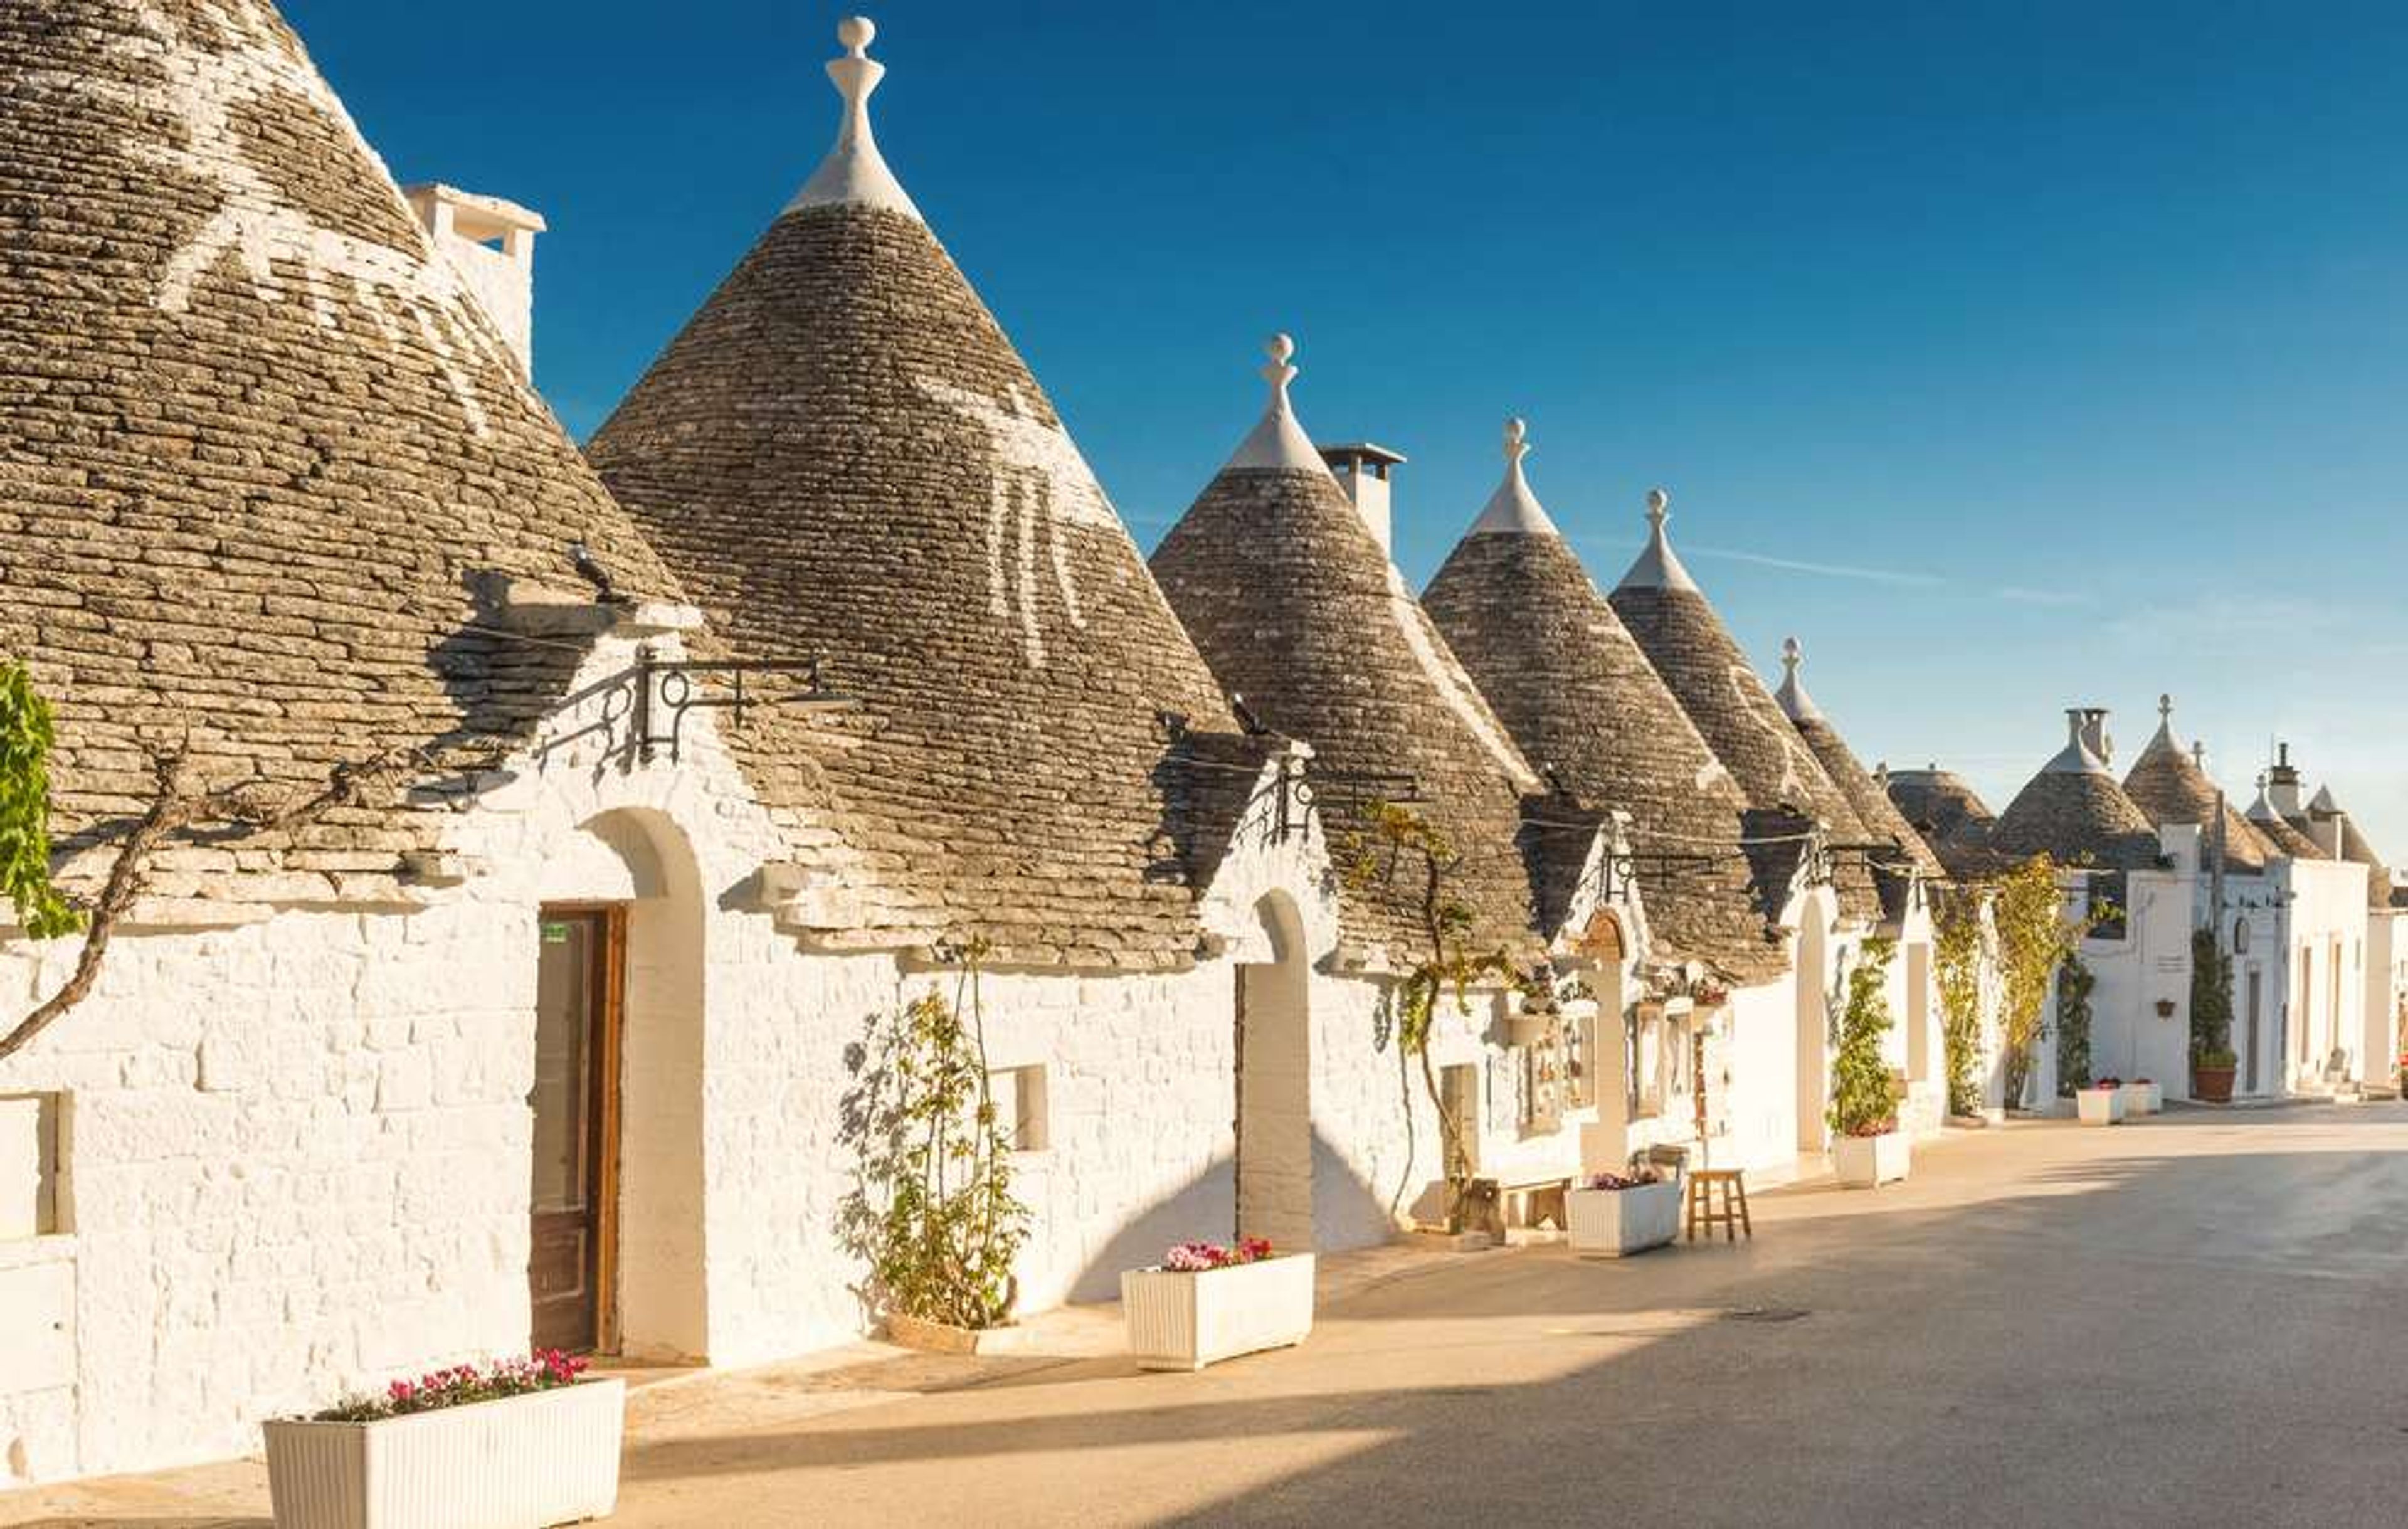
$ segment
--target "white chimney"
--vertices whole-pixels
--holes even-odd
[[[1392,553],[1391,470],[1408,460],[1399,454],[1369,442],[1353,442],[1316,448],[1372,533],[1383,555]]]
[[[2103,764],[2112,764],[2112,739],[2106,729],[2107,708],[2086,707],[2081,710],[2081,739],[2085,746]]]
[[[440,183],[429,182],[405,188],[404,195],[429,234],[437,251],[453,268],[479,300],[526,372],[531,378],[532,256],[535,236],[548,227],[540,214],[502,198],[469,194]]]

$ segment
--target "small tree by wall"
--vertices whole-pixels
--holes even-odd
[[[1471,1173],[1468,1133],[1470,1123],[1460,1118],[1440,1080],[1430,1049],[1440,1003],[1452,1001],[1458,1013],[1470,1013],[1469,988],[1480,982],[1496,982],[1527,991],[1502,950],[1477,952],[1469,945],[1476,914],[1448,885],[1462,858],[1440,829],[1408,807],[1383,801],[1372,805],[1365,829],[1350,838],[1346,880],[1358,890],[1401,876],[1412,887],[1426,948],[1426,957],[1402,974],[1391,995],[1400,1058],[1412,1058],[1440,1126],[1448,1231],[1462,1232]]]
[[[54,743],[53,717],[49,703],[34,687],[30,674],[22,662],[0,663],[0,893],[7,896],[19,925],[36,941],[57,938],[83,928],[84,917],[51,883],[50,874],[49,757]]]
[[[2230,1067],[2237,1061],[2230,1045],[2233,1012],[2231,997],[2232,964],[2215,930],[2198,929],[2192,934],[2193,960],[2189,1001],[2190,1047],[2194,1065]]]
[[[2057,863],[2042,853],[1981,883],[1990,895],[1993,921],[1997,933],[2002,992],[2002,1042],[2007,1102],[2018,1103],[2028,1082],[2032,1049],[2049,1031],[2048,998],[2051,981],[2060,965],[2079,953],[2082,940],[2117,912],[2105,900],[2095,901],[2081,918],[2068,918]]]
[[[1896,1129],[1897,1112],[1890,1070],[1882,1053],[1882,1039],[1894,1023],[1886,999],[1886,971],[1896,948],[1891,940],[1868,940],[1847,979],[1847,996],[1840,1025],[1840,1040],[1834,1062],[1832,1094],[1827,1119],[1835,1134],[1845,1136],[1875,1135]]]
[[[843,1237],[869,1263],[871,1288],[863,1293],[870,1305],[929,1321],[973,1329],[995,1327],[1008,1319],[1017,1296],[1015,1262],[1028,1233],[1029,1210],[1012,1194],[1011,1144],[991,1096],[979,977],[979,949],[964,953],[953,998],[932,989],[902,1006],[853,1056],[855,1081],[843,1102],[842,1136],[860,1153],[859,1181],[839,1213]]]
[[[2076,954],[2068,954],[2057,974],[2056,1041],[2057,1093],[2065,1098],[2091,1083],[2091,1005],[2088,998],[2096,984],[2096,976]]]

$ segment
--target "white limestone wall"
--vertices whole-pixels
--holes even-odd
[[[2192,876],[2181,872],[2133,872],[2127,876],[2125,933],[2119,939],[2086,939],[2081,958],[2098,980],[2091,993],[2090,1070],[2093,1077],[2151,1078],[2173,1097],[2186,1097],[2188,1085],[2188,1027],[2186,1016],[2191,964]],[[2160,1002],[2171,1003],[2171,1013],[2158,1013]],[[2045,1045],[2054,1053],[2054,1034]]]
[[[70,1231],[0,1243],[0,1295],[63,1302],[64,1352],[53,1362],[0,1363],[0,1484],[220,1457],[257,1447],[257,1424],[426,1367],[522,1349],[527,1339],[528,1160],[538,910],[545,901],[622,901],[631,907],[620,1285],[627,1349],[739,1363],[800,1353],[861,1334],[860,1269],[836,1225],[855,1161],[838,1132],[850,1053],[870,1021],[948,973],[903,973],[888,956],[803,954],[756,897],[759,868],[789,853],[698,715],[679,761],[621,768],[594,738],[513,762],[514,780],[451,821],[450,847],[472,873],[414,911],[283,908],[235,928],[128,930],[89,1001],[0,1070],[0,1093],[64,1090],[72,1115]],[[991,974],[985,983],[992,1062],[1048,1068],[1049,1145],[1019,1164],[1036,1220],[1021,1276],[1025,1308],[1107,1291],[1120,1268],[1154,1261],[1169,1241],[1230,1233],[1235,963],[1223,959],[1181,974],[1110,977]],[[1316,980],[1331,1154],[1378,1183],[1398,1163],[1385,1134],[1400,1110],[1392,1059],[1369,1046],[1371,984]],[[60,981],[73,950],[0,944],[0,1022]],[[1330,1214],[1332,1245],[1385,1234],[1383,1224],[1340,1196]],[[586,679],[624,671],[629,646],[606,642]],[[599,693],[552,727],[565,739],[598,718]],[[1249,872],[1269,886],[1293,867]]]
[[[2329,1063],[2340,1053],[2339,1080],[2363,1078],[2365,1066],[2368,926],[2366,868],[2350,861],[2293,861],[2286,932],[2288,1018],[2284,1075],[2294,1088],[2320,1087],[2327,1081]]]
[[[1799,1042],[1796,997],[1792,979],[1733,990],[1729,1013],[1730,1161],[1717,1155],[1717,1165],[1768,1170],[1794,1163],[1798,1157],[1798,1101],[1795,1082]]]
[[[2401,1083],[2399,1060],[2403,1043],[2402,1025],[2408,1018],[2408,915],[2376,911],[2367,919],[2366,980],[2363,1008],[2365,1078],[2373,1085],[2396,1087]]]

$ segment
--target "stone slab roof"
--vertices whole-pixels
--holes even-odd
[[[1454,550],[1423,596],[1424,606],[1527,757],[1579,798],[1626,811],[1652,941],[1669,960],[1699,960],[1741,983],[1769,979],[1784,966],[1781,947],[1770,940],[1741,839],[1747,801],[1524,484],[1519,495],[1502,490]],[[1499,501],[1518,512],[1500,516]]]
[[[1902,817],[1918,832],[1953,876],[1969,877],[1982,873],[1991,861],[1985,851],[1988,833],[1997,818],[1971,786],[1956,774],[1934,766],[1929,769],[1888,772],[1885,788]]]
[[[1820,821],[1832,843],[1863,844],[1872,835],[1774,700],[1701,590],[1684,573],[1670,576],[1661,570],[1680,569],[1662,532],[1661,498],[1651,504],[1658,529],[1648,549],[1609,598],[1610,603],[1720,761],[1727,768],[1754,811],[1803,814]],[[1840,877],[1842,910],[1868,921],[1880,916],[1880,902],[1870,876],[1859,871]]]
[[[676,584],[526,383],[501,336],[423,232],[390,177],[272,5],[257,0],[8,0],[0,22],[0,238],[8,269],[0,289],[0,655],[23,656],[59,713],[55,800],[65,837],[142,809],[150,788],[144,747],[183,738],[215,781],[258,775],[298,790],[323,786],[329,768],[412,746],[515,743],[558,699],[585,645],[529,642],[498,625],[487,593],[506,581],[580,587],[566,548],[583,541],[626,596],[670,597]],[[240,866],[321,877],[329,888],[391,876],[402,853],[434,842],[429,815],[372,805],[333,814],[284,846],[249,844]]]
[[[2170,711],[2157,730],[2134,761],[2122,783],[2125,792],[2153,824],[2161,828],[2171,824],[2198,825],[2203,829],[2202,857],[2210,851],[2219,801],[2217,788],[2187,749],[2178,743],[2172,733]],[[2225,797],[2220,807],[2226,838],[2225,863],[2229,873],[2259,873],[2280,851]]]
[[[2043,769],[2020,791],[1989,832],[1987,848],[2015,861],[2044,851],[2061,865],[2115,871],[2145,870],[2157,864],[2162,847],[2147,817],[2103,768],[2085,771]]]
[[[1885,786],[1864,767],[1828,715],[1807,696],[1799,674],[1804,655],[1794,637],[1784,642],[1784,659],[1785,673],[1775,700],[1869,833],[1867,843],[1894,845],[1898,854],[1882,857],[1884,882],[1904,881],[1903,871],[1935,879],[1944,873],[1941,863],[1891,801]],[[1884,887],[1885,895],[1903,892],[1903,887]]]
[[[1222,683],[1268,726],[1310,743],[1316,753],[1317,797],[1335,854],[1362,830],[1367,801],[1394,788],[1348,785],[1348,780],[1408,782],[1414,806],[1464,857],[1455,886],[1477,916],[1477,942],[1526,952],[1535,945],[1541,921],[1523,830],[1524,802],[1540,782],[1331,475],[1317,461],[1310,467],[1265,468],[1234,463],[1220,472],[1155,551],[1151,563],[1168,597]],[[1402,964],[1426,958],[1419,879],[1405,867],[1340,891],[1341,929],[1358,952],[1384,947]],[[1283,377],[1267,420],[1286,413]],[[1240,454],[1250,461],[1264,433],[1258,428]]]
[[[802,200],[777,220],[660,356],[591,443],[589,455],[735,651],[750,657],[823,656],[832,686],[862,700],[853,743],[825,765],[852,844],[876,884],[861,929],[828,935],[878,944],[980,935],[1004,962],[1105,967],[1175,966],[1192,958],[1197,938],[1189,863],[1191,786],[1169,718],[1197,732],[1236,732],[1224,699],[1036,380],[943,248],[919,219],[871,201]],[[778,761],[749,750],[759,773]]]

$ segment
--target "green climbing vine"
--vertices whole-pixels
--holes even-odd
[[[1957,1116],[1979,1115],[1984,1103],[1980,1075],[1982,1046],[1982,904],[1976,898],[1950,895],[1936,908],[1935,974],[1942,1012],[1949,1113]]]
[[[1870,939],[1847,976],[1847,996],[1840,1025],[1840,1041],[1834,1062],[1832,1093],[1827,1119],[1839,1135],[1856,1137],[1875,1135],[1896,1129],[1897,1106],[1890,1068],[1882,1052],[1882,1038],[1894,1025],[1885,992],[1887,969],[1897,947],[1891,940]]]
[[[2078,954],[2083,938],[2118,914],[2104,899],[2094,901],[2081,918],[2069,918],[2057,864],[2042,853],[1976,885],[1979,892],[1988,897],[1997,937],[2002,993],[2002,1043],[2006,1099],[2012,1106],[2023,1099],[2034,1046],[2047,1031],[2049,986],[2059,966]]]
[[[1451,1000],[1459,1013],[1470,1013],[1469,988],[1482,982],[1501,982],[1529,993],[1502,949],[1482,952],[1471,947],[1475,911],[1448,886],[1462,858],[1440,829],[1412,809],[1386,801],[1372,804],[1363,829],[1348,838],[1345,880],[1358,891],[1402,875],[1415,878],[1414,900],[1427,955],[1403,973],[1392,994],[1400,1058],[1412,1058],[1439,1122],[1446,1191],[1447,1230],[1463,1232],[1470,1176],[1469,1123],[1460,1119],[1442,1089],[1429,1049],[1440,1003]]]
[[[30,673],[22,662],[0,663],[0,887],[13,909],[16,921],[33,940],[50,940],[82,929],[85,917],[52,885],[48,828],[50,789],[48,759],[55,739],[50,705],[34,686]]]
[[[2092,1012],[2089,996],[2096,985],[2096,976],[2077,954],[2068,954],[2058,971],[2056,1011],[2057,1092],[2066,1098],[2091,1083],[2091,1031]]]

